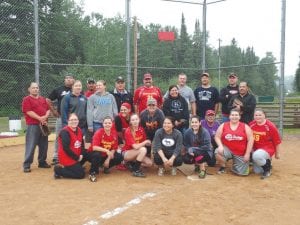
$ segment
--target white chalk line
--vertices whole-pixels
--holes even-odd
[[[123,206],[119,207],[116,208],[103,214],[98,218],[103,219],[109,219],[115,216],[120,214],[128,209],[133,206],[139,204],[145,199],[154,197],[157,194],[153,192],[149,192],[141,195],[140,195],[124,204]],[[86,223],[82,224],[85,225],[98,225],[100,221],[96,220],[91,220]]]

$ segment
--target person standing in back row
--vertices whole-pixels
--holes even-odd
[[[134,111],[133,102],[133,98],[132,94],[128,91],[126,90],[125,86],[125,81],[123,77],[122,76],[118,76],[115,81],[115,88],[111,93],[115,98],[117,104],[118,110],[118,112],[120,112],[121,106],[123,103],[127,103],[130,104],[131,110],[132,111]]]
[[[218,108],[219,94],[218,90],[210,85],[210,77],[209,73],[202,73],[200,77],[201,81],[201,85],[194,90],[194,94],[196,99],[197,115],[202,119],[206,118],[205,117],[205,114],[207,110],[214,110],[217,116]]]
[[[48,104],[53,115],[57,118],[56,121],[55,129],[56,137],[54,148],[53,158],[52,163],[54,165],[58,163],[58,137],[60,132],[62,128],[61,113],[60,114],[61,104],[62,98],[67,94],[71,93],[71,90],[74,83],[74,76],[71,74],[67,74],[64,79],[64,85],[56,88],[51,92],[47,99]],[[55,109],[55,106],[54,108],[53,101],[57,101],[57,105]]]
[[[256,107],[256,99],[254,95],[250,93],[249,92],[249,88],[247,82],[242,81],[244,82],[240,82],[239,87],[239,93],[231,98],[230,103],[229,101],[228,107],[230,110],[235,109],[240,112],[241,117],[240,121],[245,123],[248,124],[253,120],[254,115],[254,111]]]
[[[136,91],[134,93],[134,97],[133,101],[135,109],[135,113],[141,114],[140,113],[147,108],[147,101],[149,98],[153,98],[156,99],[158,108],[160,108],[162,107],[163,99],[161,89],[155,86],[153,86],[153,83],[152,76],[150,73],[146,73],[145,75],[144,73],[144,78],[143,80],[144,86],[142,86],[136,89]]]
[[[177,85],[179,92],[179,94],[183,97],[184,97],[188,104],[189,111],[191,115],[196,115],[196,105],[195,101],[196,101],[193,90],[186,84],[187,80],[187,75],[183,73],[180,73],[178,76],[178,80]],[[164,100],[166,100],[167,99],[169,95],[169,91],[167,91],[164,96]]]
[[[239,90],[238,81],[238,77],[236,73],[230,73],[228,77],[228,84],[226,87],[222,88],[220,92],[219,99],[220,103],[222,103],[222,109],[221,107],[222,117],[222,122],[226,122],[229,121],[229,115],[230,111],[228,107],[228,104],[233,96],[238,94]]]

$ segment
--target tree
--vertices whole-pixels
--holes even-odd
[[[299,61],[298,67],[296,71],[294,84],[295,90],[296,92],[300,92],[300,63]]]

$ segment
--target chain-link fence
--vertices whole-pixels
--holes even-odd
[[[103,79],[107,81],[109,91],[113,88],[115,78],[120,75],[127,76],[126,57],[126,26],[125,19],[119,16],[112,18],[105,18],[99,14],[85,16],[80,7],[70,0],[52,1],[38,1],[39,31],[39,45],[35,46],[34,14],[34,1],[30,0],[22,1],[5,0],[0,3],[0,77],[1,83],[0,116],[21,115],[21,100],[27,93],[27,89],[30,83],[35,80],[35,47],[39,49],[39,79],[42,96],[48,96],[52,89],[63,84],[64,73],[74,73],[76,79],[84,81],[89,77],[96,79]],[[169,85],[177,83],[177,75],[182,72],[188,74],[188,84],[195,89],[199,83],[199,73],[201,73],[201,57],[203,33],[200,28],[200,23],[196,21],[194,34],[184,33],[184,17],[181,17],[183,22],[180,30],[173,25],[163,27],[158,24],[143,25],[138,23],[136,29],[134,24],[130,24],[132,33],[130,51],[130,57],[131,73],[130,86],[133,87],[133,76],[135,59],[137,63],[137,85],[142,84],[142,74],[149,72],[153,74],[155,84],[165,92]],[[262,59],[255,55],[255,51],[251,48],[241,49],[233,39],[232,44],[216,49],[210,46],[206,47],[206,69],[212,76],[212,84],[219,88],[227,85],[227,75],[234,70],[239,76],[240,80],[245,80],[249,82],[255,95],[278,95],[278,89],[274,81],[277,71],[275,58],[271,53]],[[175,33],[175,40],[171,42],[159,42],[156,35],[160,31],[169,31]],[[133,38],[135,33],[140,34],[136,46]]]

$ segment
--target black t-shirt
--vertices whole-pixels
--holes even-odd
[[[53,101],[57,100],[57,110],[60,114],[61,102],[62,98],[67,94],[69,94],[71,91],[71,87],[61,86],[57,88],[56,88],[52,91],[48,97],[51,101]]]

